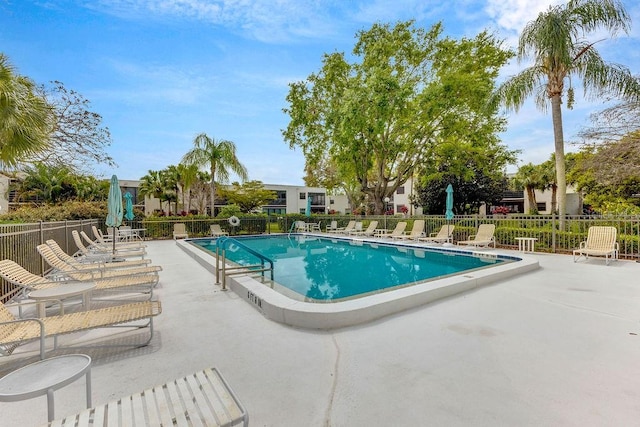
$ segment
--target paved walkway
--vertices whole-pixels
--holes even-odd
[[[151,345],[138,350],[93,351],[93,400],[96,405],[210,366],[219,367],[248,409],[252,426],[582,426],[640,426],[640,264],[629,261],[614,262],[606,268],[599,258],[575,264],[569,256],[535,254],[542,266],[540,270],[365,325],[333,331],[298,330],[266,320],[254,308],[232,292],[221,292],[213,283],[212,276],[169,241],[148,242],[149,257],[164,268],[156,294],[163,304],[163,312],[156,320],[156,335]],[[46,398],[39,398],[24,402],[0,403],[0,426],[34,426],[46,422]],[[78,381],[56,392],[56,417],[83,409],[84,382]],[[0,357],[0,369],[28,355],[19,347],[17,356]]]

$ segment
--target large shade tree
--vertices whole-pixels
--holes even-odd
[[[36,86],[31,80],[23,76],[18,75],[6,56],[0,52],[0,163],[5,166],[14,166],[26,158],[47,149],[49,136],[52,130],[53,116],[51,107],[44,98],[38,95]]]
[[[116,166],[113,158],[104,151],[111,143],[111,136],[108,128],[102,126],[102,116],[90,109],[91,105],[89,100],[75,90],[67,89],[62,82],[54,81],[47,85],[38,87],[39,94],[47,100],[53,111],[52,127],[48,145],[46,149],[30,157],[28,161],[38,161],[53,165],[64,165],[75,171],[89,171],[94,164],[105,164],[109,166]]]
[[[566,176],[562,111],[563,97],[566,97],[566,108],[572,108],[574,101],[574,93],[570,78],[574,76],[581,80],[586,97],[600,97],[605,93],[630,98],[637,98],[640,93],[640,84],[624,66],[605,62],[596,49],[594,43],[585,39],[590,34],[605,28],[614,37],[619,31],[628,32],[632,20],[619,0],[571,0],[564,4],[553,6],[538,15],[537,19],[527,24],[520,36],[517,54],[520,61],[532,58],[533,64],[502,84],[496,92],[496,99],[501,101],[507,108],[517,111],[529,96],[533,95],[537,106],[544,111],[550,104],[553,126],[558,195],[558,208],[562,227],[566,211]]]
[[[257,210],[261,207],[276,199],[276,192],[266,189],[261,181],[248,181],[242,184],[235,182],[229,188],[220,187],[218,191],[221,197],[225,198],[229,204],[237,205],[243,213],[249,213]]]
[[[435,145],[448,139],[467,140],[501,131],[501,123],[495,116],[495,109],[485,107],[488,97],[494,89],[494,81],[499,69],[511,57],[490,34],[482,33],[472,39],[453,40],[441,37],[442,27],[438,23],[428,30],[415,28],[412,21],[399,23],[394,26],[375,24],[370,30],[359,32],[352,55],[360,61],[349,63],[343,53],[325,54],[320,72],[311,74],[305,81],[292,83],[287,98],[289,106],[284,110],[291,118],[282,135],[292,148],[300,147],[305,155],[307,176],[321,177],[314,184],[333,188],[339,183],[343,189],[358,188],[374,205],[376,214],[383,213],[385,197],[389,197],[414,174],[416,168],[430,156]]]
[[[242,181],[247,179],[248,174],[246,169],[239,160],[236,154],[236,146],[234,142],[227,140],[216,140],[210,137],[205,133],[201,133],[195,137],[193,142],[194,146],[190,151],[183,156],[182,161],[185,165],[195,165],[200,168],[208,167],[211,179],[210,186],[211,216],[215,216],[214,208],[215,202],[216,180],[222,183],[228,182],[231,172],[235,173]]]

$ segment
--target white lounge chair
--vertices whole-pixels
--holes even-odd
[[[94,269],[98,268],[105,269],[121,269],[146,266],[152,263],[150,259],[133,260],[113,262],[105,262],[103,258],[93,258],[85,259],[85,257],[74,257],[66,253],[55,240],[50,239],[45,242],[57,257],[78,269]]]
[[[152,276],[147,279],[155,284],[159,281],[159,273],[162,269],[161,266],[148,266],[148,265],[117,269],[109,268],[102,268],[98,265],[95,266],[82,264],[80,265],[71,264],[58,257],[47,243],[36,246],[37,251],[41,256],[54,270],[49,276],[56,278],[70,278],[74,280],[85,281],[107,278],[140,276]]]
[[[375,235],[378,237],[384,238],[388,237],[392,238],[394,237],[403,235],[407,225],[407,222],[402,221],[397,223],[395,228],[391,231],[384,229],[386,230],[379,230],[377,234]]]
[[[87,257],[100,258],[105,261],[115,258],[133,258],[137,257],[144,258],[146,251],[144,248],[119,248],[116,243],[115,252],[113,251],[113,247],[104,246],[104,247],[95,245],[90,248],[86,246],[77,230],[72,230],[72,236],[75,243],[78,248],[80,253]]]
[[[92,240],[84,231],[79,231],[79,234],[86,243],[88,248],[90,249],[94,248],[100,250],[112,250],[114,245],[113,246],[113,242],[108,242],[104,243]],[[125,250],[130,251],[134,251],[141,250],[147,246],[141,242],[137,242],[120,240],[115,243],[116,249],[123,251]]]
[[[441,228],[438,232],[431,233],[429,237],[421,237],[417,240],[430,243],[447,243],[452,241],[453,237],[453,232],[455,228],[455,225],[445,224]]]
[[[124,397],[51,423],[50,426],[71,427],[79,427],[99,425],[112,426],[148,425],[153,426],[184,426],[191,425],[214,426],[248,426],[249,417],[247,411],[220,372],[215,368],[209,368],[129,396]]]
[[[414,220],[413,224],[412,229],[409,234],[402,234],[394,236],[390,236],[394,239],[401,240],[415,240],[420,237],[424,237],[424,232],[425,220]]]
[[[363,225],[361,221],[356,221],[353,225],[352,227],[347,226],[344,230],[341,231],[342,234],[347,234],[347,235],[351,234],[355,232],[362,232],[362,229]]]
[[[149,337],[146,341],[134,344],[132,346],[145,346],[151,341],[153,334],[153,327],[152,318],[161,313],[161,305],[159,301],[145,301],[121,305],[40,318],[31,318],[19,319],[14,316],[5,304],[0,304],[0,345],[0,353],[11,354],[18,345],[35,340],[40,340],[40,355],[43,360],[45,356],[45,338],[70,333],[85,331],[97,328],[110,327],[135,321],[146,320],[142,325],[130,325],[136,328],[149,327],[150,331]],[[28,303],[10,304],[9,307],[24,306]],[[57,345],[57,339],[54,343],[54,349]]]
[[[495,231],[495,224],[480,224],[475,235],[470,235],[469,240],[461,241],[457,242],[458,245],[465,245],[477,247],[483,246],[484,247],[488,247],[493,244],[494,249],[496,246],[494,235]]]
[[[188,234],[186,230],[186,227],[184,223],[175,223],[174,226],[173,235],[173,239],[175,240],[179,238],[188,238]]]
[[[214,237],[227,236],[230,234],[227,232],[222,230],[220,225],[218,224],[211,224],[210,229],[211,236]]]
[[[589,256],[600,256],[605,257],[605,264],[608,265],[611,259],[618,260],[619,245],[617,241],[617,231],[616,227],[610,226],[591,226],[588,230],[587,240],[580,243],[580,247],[573,251],[574,263],[583,255],[587,260]]]
[[[356,235],[368,236],[372,236],[374,235],[377,228],[378,222],[377,220],[374,220],[369,223],[368,227],[364,230],[354,230],[349,234]]]
[[[332,220],[327,226],[325,230],[325,232],[329,233],[337,231],[338,227],[337,222],[337,220]]]
[[[328,232],[333,233],[342,233],[346,230],[353,230],[355,226],[356,221],[354,220],[350,220],[352,221],[349,221],[346,227],[338,227]]]
[[[305,222],[300,220],[294,222],[293,231],[298,233],[307,231],[307,227]]]

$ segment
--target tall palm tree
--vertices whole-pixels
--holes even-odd
[[[182,159],[182,163],[199,167],[209,167],[211,177],[210,188],[211,216],[215,216],[214,208],[215,206],[215,191],[216,179],[223,183],[229,180],[230,172],[234,172],[243,181],[247,179],[248,174],[246,169],[240,162],[236,155],[236,146],[232,141],[226,140],[216,140],[201,132],[194,140],[194,148],[189,151]]]
[[[551,202],[551,212],[557,212],[557,179],[555,159],[555,154],[551,154],[551,158],[539,165],[541,175],[540,190],[545,191],[551,189],[552,193]]]
[[[183,209],[188,213],[191,209],[191,204],[190,189],[198,177],[198,167],[195,165],[186,165],[181,163],[177,165],[177,182],[180,188],[180,192],[182,196],[182,201]],[[185,204],[185,200],[187,204]]]
[[[174,214],[178,215],[178,192],[179,188],[178,179],[179,179],[177,166],[173,165],[169,165],[166,169],[160,171],[161,182],[164,189],[163,198],[168,202],[169,208],[170,213],[171,211],[171,201],[174,201],[175,205],[175,210]]]
[[[27,78],[16,74],[5,55],[0,53],[0,163],[9,166],[14,166],[24,158],[41,151],[47,146],[52,128],[53,110],[43,97],[37,96],[35,84]]]
[[[640,84],[624,66],[604,62],[592,43],[585,41],[585,35],[604,28],[614,37],[619,31],[629,32],[631,19],[619,0],[571,0],[567,3],[551,7],[538,15],[537,19],[527,24],[519,38],[518,61],[533,56],[534,64],[508,80],[496,90],[496,98],[508,108],[516,111],[532,93],[540,110],[545,110],[550,99],[553,126],[560,221],[563,228],[566,211],[566,179],[562,111],[562,97],[566,94],[568,108],[572,108],[574,96],[570,78],[575,75],[581,79],[585,92],[596,98],[606,93],[636,100],[640,93]]]
[[[520,188],[524,188],[527,194],[529,209],[528,214],[538,214],[537,202],[535,192],[535,190],[541,187],[542,176],[541,175],[542,170],[540,166],[530,163],[520,166],[514,178],[515,185]]]
[[[151,196],[156,198],[160,200],[160,206],[162,210],[162,203],[164,191],[162,176],[160,171],[149,170],[147,174],[140,179],[140,183],[139,190],[140,194],[144,196]]]

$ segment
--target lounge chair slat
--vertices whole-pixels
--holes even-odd
[[[132,396],[127,396],[127,397],[120,399],[120,410],[121,414],[120,417],[121,423],[119,424],[135,426],[136,425],[134,421],[132,407]]]
[[[171,417],[166,404],[162,410],[158,403],[159,395],[163,395],[162,387],[157,387],[158,391],[156,393],[155,389],[150,389],[146,390],[140,394],[145,407],[149,425],[166,425],[166,423],[170,421]],[[162,413],[166,412],[166,416]],[[161,418],[164,416],[164,420]]]
[[[183,378],[176,380],[176,385],[182,396],[186,412],[189,416],[188,420],[192,426],[201,426],[206,425],[204,422],[204,417],[201,411],[198,400],[194,397],[199,394],[199,389],[198,384],[194,384],[189,381],[189,378],[193,378],[191,375]]]
[[[83,413],[91,414],[92,411],[93,413],[93,427],[101,427],[105,426],[105,406],[99,406],[92,410],[84,411]],[[88,426],[90,421],[88,421],[87,424]],[[78,425],[84,425],[79,423],[78,423]]]
[[[167,401],[173,414],[174,420],[174,424],[179,426],[188,425],[187,422],[185,412],[185,408],[174,381],[166,383],[166,391],[168,392],[169,400]]]

